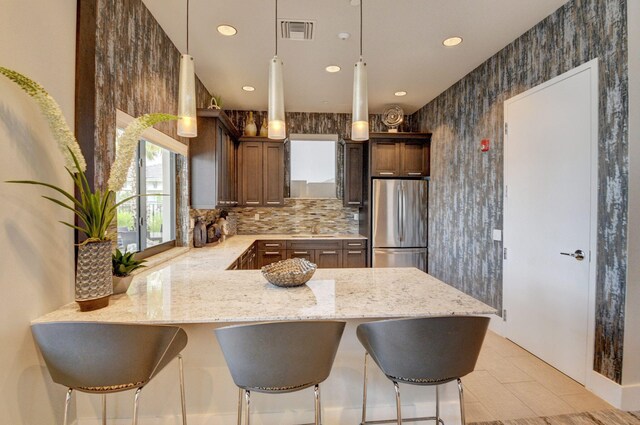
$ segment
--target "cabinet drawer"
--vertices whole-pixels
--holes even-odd
[[[362,268],[366,267],[366,249],[350,249],[343,251],[343,268]]]
[[[286,250],[279,250],[275,249],[277,250],[258,251],[258,268],[264,267],[269,264],[283,260],[286,258]]]
[[[322,249],[331,250],[338,250],[342,249],[342,240],[309,240],[305,239],[303,240],[291,240],[287,241],[287,249],[292,250]]]
[[[258,250],[262,251],[266,250],[271,251],[275,250],[286,249],[286,242],[281,240],[267,240],[263,241],[258,241]]]
[[[365,239],[360,239],[356,240],[344,240],[343,243],[342,248],[345,250],[351,250],[366,249],[367,244],[367,240]]]
[[[334,250],[330,249],[319,249],[315,251],[315,262],[319,268],[342,268],[342,255],[343,251],[338,249]]]
[[[287,250],[287,259],[294,258],[303,258],[311,262],[315,262],[315,259],[314,250],[308,249],[301,249],[297,250]]]

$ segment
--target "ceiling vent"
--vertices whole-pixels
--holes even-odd
[[[315,22],[312,21],[293,20],[280,20],[281,38],[283,39],[296,40],[300,41],[313,40]]]

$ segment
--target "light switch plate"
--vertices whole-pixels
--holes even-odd
[[[261,214],[258,213],[254,214],[254,219],[255,221],[259,221],[260,219],[260,215]]]
[[[359,220],[359,215],[358,213],[354,213],[353,215],[353,219],[357,221]]]
[[[502,231],[499,229],[493,229],[493,240],[496,241],[502,241]]]

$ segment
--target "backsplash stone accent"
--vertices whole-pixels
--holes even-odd
[[[237,223],[237,234],[279,234],[310,233],[313,225],[318,225],[318,233],[358,234],[359,221],[353,218],[354,214],[358,213],[358,208],[344,208],[341,199],[285,199],[285,207],[239,207],[228,209],[230,219],[235,219]],[[260,214],[259,221],[254,220],[255,214]]]
[[[502,306],[502,245],[491,238],[491,229],[501,229],[503,224],[503,101],[595,58],[599,59],[599,187],[595,349],[594,370],[617,382],[621,383],[626,279],[628,150],[627,2],[623,0],[572,0],[496,54],[410,117],[408,121],[414,130],[432,132],[429,243],[429,272],[436,277],[500,310]],[[491,138],[492,150],[480,156],[477,144],[481,138]]]

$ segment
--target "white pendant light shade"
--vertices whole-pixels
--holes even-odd
[[[351,139],[355,141],[369,140],[368,100],[367,79],[366,65],[361,59],[355,64],[354,74],[353,97],[352,120],[352,124]]]
[[[269,73],[268,113],[268,137],[271,139],[284,139],[286,136],[286,131],[284,107],[283,78],[283,62],[275,55],[270,62]]]
[[[187,54],[182,54],[180,61],[179,90],[178,101],[178,115],[180,118],[177,124],[177,132],[180,137],[197,137],[197,131],[196,103],[195,88],[195,79],[194,62],[193,57]]]

